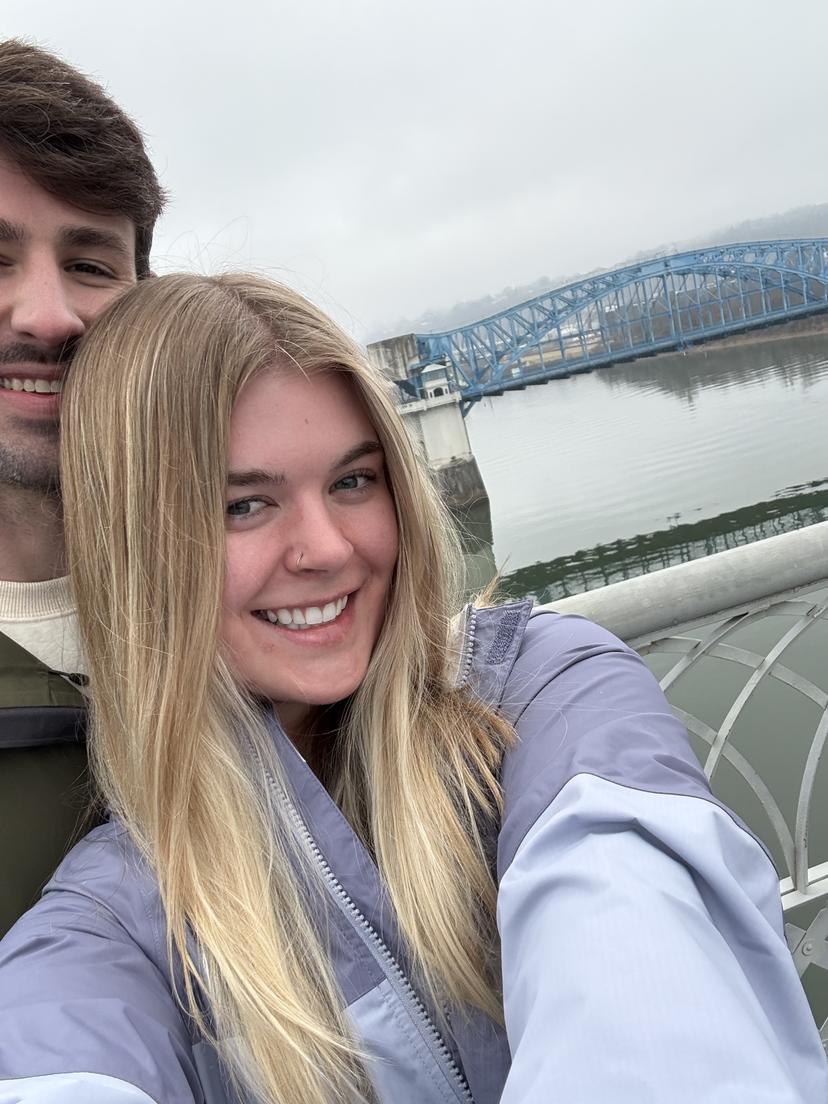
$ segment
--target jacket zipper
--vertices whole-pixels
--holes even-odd
[[[312,856],[322,875],[327,888],[341,909],[360,931],[398,995],[405,1005],[412,1020],[422,1028],[421,1034],[430,1042],[432,1052],[446,1073],[458,1099],[470,1104],[475,1104],[468,1083],[424,1005],[389,948],[349,895],[332,870],[291,798],[268,771],[269,781],[285,803],[298,834]]]
[[[465,608],[462,635],[463,644],[460,654],[454,685],[454,689],[462,689],[466,684],[470,674],[473,660],[476,629],[477,625],[477,609],[470,603]]]

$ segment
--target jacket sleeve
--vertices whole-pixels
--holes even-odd
[[[163,948],[157,945],[156,896],[142,891],[139,873],[107,825],[91,834],[71,852],[46,889],[40,902],[19,920],[0,943],[0,1104],[202,1104],[203,1098],[187,1029],[170,987]]]
[[[709,792],[684,736],[651,675],[637,657],[611,635],[581,619],[543,617],[531,626],[507,688],[520,743],[504,769],[506,813],[501,834],[498,920],[501,936],[506,1024],[513,1061],[501,1104],[540,1104],[551,1096],[586,1104],[612,1100],[614,1104],[722,1104],[745,1100],[755,1104],[823,1104],[828,1098],[828,1071],[821,1042],[784,940],[776,874],[761,845]]]

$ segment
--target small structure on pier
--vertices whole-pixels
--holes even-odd
[[[496,574],[492,548],[493,539],[488,495],[476,459],[473,454],[461,408],[461,396],[443,364],[421,366],[418,362],[416,341],[411,334],[368,345],[369,359],[398,387],[401,412],[411,432],[419,442],[425,458],[435,477],[444,500],[457,521],[465,554],[467,587],[471,590],[482,589]]]
[[[398,386],[402,414],[421,445],[426,460],[437,476],[438,482],[446,500],[452,510],[461,513],[480,503],[488,503],[488,498],[477,463],[472,451],[465,423],[460,410],[460,395],[443,364],[421,366],[418,361],[416,341],[413,335],[406,335],[368,345],[369,359]]]

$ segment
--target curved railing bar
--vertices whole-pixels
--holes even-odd
[[[767,815],[775,833],[786,863],[788,876],[793,877],[796,860],[796,851],[794,838],[780,809],[773,795],[759,774],[744,756],[733,745],[727,744],[724,757],[739,773],[755,794]],[[716,731],[694,716],[673,705],[673,711],[691,733],[710,744],[715,738]]]
[[[709,653],[709,649],[720,642],[736,627],[750,620],[753,615],[745,614],[728,620],[710,636],[696,642],[697,646],[684,655],[660,682],[661,688],[665,693],[679,678],[693,667],[701,657]]]
[[[793,873],[795,889],[804,892],[808,884],[808,825],[810,817],[811,798],[816,775],[828,736],[828,712],[825,712],[819,722],[806,762],[797,803],[795,830],[795,852],[796,862]]]
[[[828,709],[828,694],[814,683],[783,665],[777,664],[769,676],[789,685],[812,701],[823,710]]]
[[[764,661],[752,674],[732,705],[720,727],[716,741],[709,754],[704,768],[709,778],[712,774],[723,746],[726,742],[735,721],[763,678],[773,666],[775,662],[800,635],[814,624],[816,616],[820,616],[825,607],[820,607],[820,613],[813,616],[807,614],[786,632],[768,653]]]
[[[792,687],[823,710],[828,709],[828,694],[809,679],[781,664],[777,663],[766,675]],[[715,658],[754,670],[764,662],[765,656],[732,645],[720,643],[704,650],[703,654],[709,658]],[[692,646],[701,643],[696,638],[669,637],[641,649],[641,654],[656,655],[667,655],[675,652],[685,655],[692,650]],[[676,668],[672,668],[660,682],[661,688],[665,689],[665,681]],[[689,646],[685,647],[670,647],[677,644]],[[674,685],[677,680],[673,678],[669,685]]]

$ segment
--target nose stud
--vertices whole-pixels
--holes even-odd
[[[304,554],[301,550],[297,558],[296,565],[296,570],[300,570],[302,561]]]

